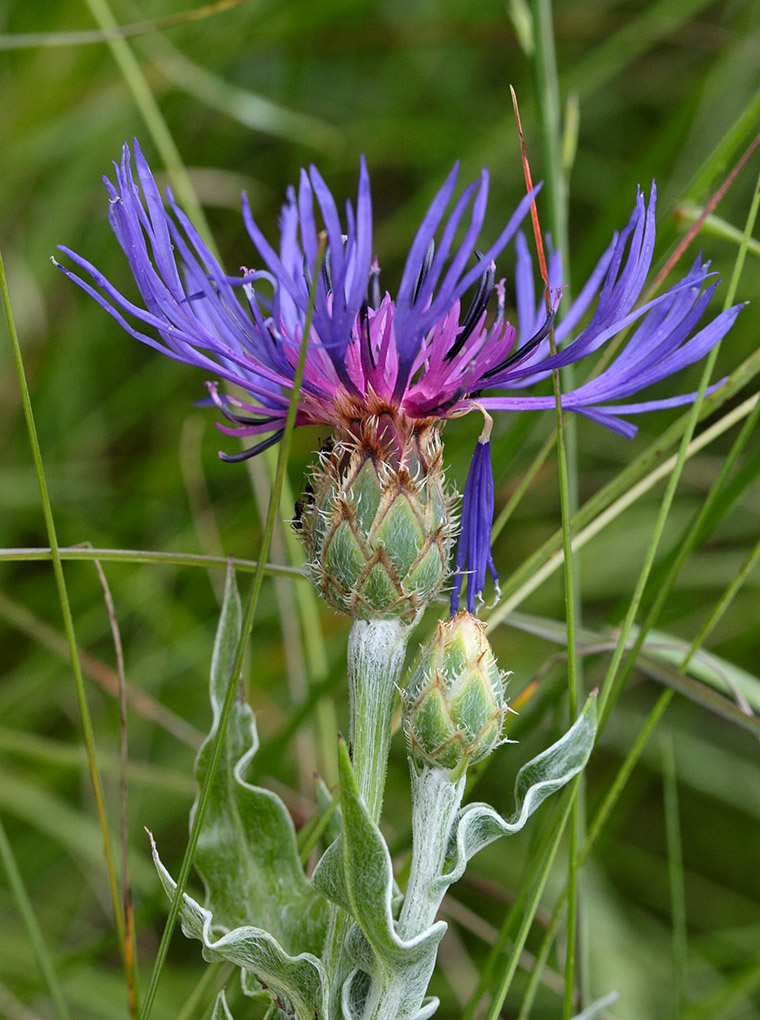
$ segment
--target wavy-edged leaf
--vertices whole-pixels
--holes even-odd
[[[517,776],[515,791],[516,811],[509,819],[504,819],[488,805],[480,803],[468,805],[460,811],[452,831],[450,866],[440,880],[441,887],[447,886],[459,879],[464,872],[467,863],[476,853],[501,836],[517,833],[546,798],[561,788],[583,769],[593,748],[596,732],[596,696],[592,695],[587,701],[581,714],[573,725],[558,741],[522,767]]]
[[[311,953],[301,953],[296,956],[289,955],[269,932],[250,925],[235,928],[218,937],[214,938],[215,920],[211,912],[203,907],[188,895],[184,893],[180,913],[181,928],[186,936],[200,940],[203,946],[203,956],[209,962],[224,960],[237,965],[266,987],[273,999],[280,1003],[299,1020],[314,1020],[315,1016],[328,1017],[328,1002],[327,983],[321,962]],[[176,884],[160,860],[155,844],[151,836],[153,858],[162,884],[169,897],[173,896]]]
[[[380,831],[360,797],[346,746],[342,741],[339,747],[339,766],[343,833],[327,850],[315,869],[313,881],[316,888],[348,912],[357,922],[346,940],[347,953],[360,972],[367,972],[372,979],[369,994],[375,989],[383,989],[379,1017],[387,1010],[398,1020],[425,1020],[437,1009],[437,1001],[425,1000],[425,994],[435,962],[437,947],[447,927],[441,920],[413,939],[403,940],[397,935],[393,915],[395,887],[389,851]],[[362,1007],[361,975],[355,971],[344,984],[343,1007],[345,1020],[358,1020]]]
[[[359,794],[345,742],[341,741],[339,749],[339,762],[343,831],[340,838],[328,848],[315,869],[313,879],[315,887],[354,917],[373,949],[384,963],[393,966],[419,960],[438,944],[446,929],[444,922],[438,922],[420,936],[407,942],[396,934],[392,908],[394,893],[392,865],[388,849],[380,830],[371,818]]]
[[[253,713],[240,692],[231,713],[220,760],[216,771],[194,861],[206,888],[206,907],[212,912],[215,926],[230,930],[249,924],[269,931],[288,953],[319,952],[324,939],[328,913],[327,904],[306,879],[298,855],[294,827],[286,807],[274,793],[250,784],[243,777],[259,745]],[[208,770],[227,685],[241,629],[241,606],[233,569],[228,568],[222,611],[213,653],[210,678],[210,696],[213,718],[211,730],[199,753],[194,773],[201,787]]]

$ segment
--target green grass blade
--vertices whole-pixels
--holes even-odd
[[[520,960],[520,955],[527,939],[536,912],[558,850],[577,795],[579,786],[577,776],[568,788],[561,814],[554,825],[548,847],[531,885],[525,911],[496,993],[486,1014],[485,1020],[498,1020]]]
[[[259,561],[229,557],[164,551],[96,548],[75,546],[58,548],[57,552],[61,560],[78,561],[125,562],[137,564],[162,564],[224,570],[231,564],[241,573],[255,573],[259,567]],[[54,553],[48,548],[0,549],[0,561],[28,562],[51,560]],[[285,565],[266,563],[263,567],[265,575],[288,577],[299,580],[306,580],[306,575],[302,568]]]
[[[710,351],[703,370],[696,399],[692,406],[687,425],[680,443],[677,456],[667,482],[650,543],[644,555],[644,561],[634,589],[616,647],[600,692],[600,726],[602,730],[622,686],[619,671],[627,642],[639,609],[643,595],[675,496],[676,491],[687,456],[692,436],[696,427],[703,398],[716,361],[719,348],[719,343]]]
[[[183,11],[158,18],[146,20],[135,23],[97,30],[16,33],[0,35],[0,50],[46,47],[67,47],[87,45],[98,45],[118,39],[151,34],[191,22],[200,21],[226,11],[247,0],[217,0],[201,7]]]
[[[203,209],[198,200],[178,148],[141,69],[127,41],[118,34],[119,26],[106,0],[85,0],[93,16],[103,31],[109,32],[107,44],[131,92],[136,105],[157,148],[161,154],[178,200],[214,252],[213,240]]]
[[[0,858],[4,867],[13,898],[24,923],[58,1020],[72,1020],[69,1012],[50,956],[37,920],[3,824],[0,818]]]
[[[163,76],[179,89],[190,95],[197,101],[233,119],[246,128],[298,144],[305,144],[324,152],[333,152],[343,143],[340,132],[323,121],[291,109],[230,83],[189,59],[165,38],[157,35],[144,40],[140,48],[147,51]]]
[[[681,441],[677,462],[669,481],[660,511],[653,540],[645,557],[645,561],[609,668],[600,694],[600,729],[604,727],[612,705],[621,690],[635,658],[636,647],[629,658],[628,666],[620,669],[624,650],[647,581],[661,533],[664,526],[687,453],[689,439],[696,425],[705,390],[716,360],[720,344],[716,344],[707,357],[696,399],[689,416],[689,425]],[[733,304],[746,256],[747,247],[760,207],[760,176],[757,182],[745,225],[743,242],[738,251],[724,301],[724,310]],[[659,594],[658,604],[662,605],[669,587],[662,587]],[[689,544],[691,531],[682,544],[685,558],[690,548]],[[677,571],[675,564],[670,576],[674,584]],[[639,642],[646,636],[646,629],[642,627]],[[695,535],[701,526],[697,523],[692,530]],[[732,596],[726,595],[729,602]],[[716,493],[721,490],[713,488]]]
[[[71,611],[61,558],[59,554],[57,536],[25,370],[8,288],[2,254],[0,252],[0,286],[22,400],[24,412],[39,488],[45,525],[50,545],[53,568],[71,660],[84,739],[88,757],[89,772],[97,810],[107,870],[109,888],[120,945],[124,947],[125,927],[114,861],[92,726],[78,651],[73,619]]]
[[[568,235],[568,188],[564,169],[561,106],[554,34],[554,22],[551,0],[533,0],[532,6],[534,25],[536,85],[545,159],[551,232],[559,250],[563,253],[562,283],[566,285],[565,308],[571,299],[570,257]],[[563,560],[568,652],[568,721],[574,722],[580,697],[579,661],[576,654],[575,639],[576,623],[581,621],[580,578],[572,547],[571,514],[578,506],[578,453],[576,424],[570,420],[566,430],[561,402],[561,386],[573,390],[575,382],[574,366],[568,366],[562,373],[552,372],[555,400],[556,432],[560,504],[563,539]],[[574,1010],[574,995],[577,961],[579,875],[576,866],[581,821],[576,800],[571,811],[569,849],[569,902],[565,967],[565,992],[563,1002],[563,1020],[570,1020]],[[552,354],[555,350],[553,331],[550,337]],[[551,299],[547,291],[547,311]]]
[[[688,966],[687,924],[683,858],[676,771],[672,733],[660,734],[663,786],[671,908],[673,952],[673,979],[674,1017],[682,1017],[686,997]]]
[[[662,461],[662,454],[669,446],[661,438],[644,454],[580,508],[571,521],[573,533],[573,549],[578,550],[659,481],[669,475],[676,463],[675,455]],[[501,622],[563,564],[562,533],[560,529],[518,567],[502,587],[502,601],[486,618],[489,631]],[[735,407],[691,442],[687,452],[690,457],[703,449],[737,423],[752,414],[760,401],[760,397],[754,396]],[[668,430],[668,439],[673,439],[677,433]]]

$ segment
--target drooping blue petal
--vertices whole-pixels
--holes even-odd
[[[486,577],[486,569],[490,571],[494,585],[498,588],[498,577],[492,557],[490,545],[494,511],[494,486],[491,459],[490,442],[479,439],[476,445],[464,490],[461,519],[461,530],[457,545],[450,608],[451,615],[456,615],[463,582],[467,578],[467,607],[470,613],[474,612],[476,596],[482,600]]]

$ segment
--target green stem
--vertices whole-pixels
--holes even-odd
[[[666,835],[668,854],[668,868],[670,885],[673,961],[673,986],[674,1006],[673,1015],[678,1018],[682,1016],[686,997],[688,958],[687,926],[682,847],[678,800],[675,758],[672,733],[660,734]]]
[[[350,750],[359,792],[375,822],[381,813],[390,742],[394,699],[411,629],[397,620],[354,621],[348,643],[348,667],[350,702]],[[340,1016],[340,1001],[341,989],[352,967],[343,950],[345,939],[352,920],[340,907],[332,906],[322,959],[328,978],[331,1008],[334,1017]]]
[[[106,42],[121,72],[152,138],[163,159],[177,199],[216,255],[216,250],[203,209],[200,204],[179,151],[139,63],[126,39],[119,33],[119,25],[106,0],[85,0],[94,18],[102,30],[108,34]]]
[[[396,620],[357,621],[353,624],[348,645],[348,664],[351,716],[350,747],[359,792],[375,822],[379,819],[382,805],[390,742],[394,697],[403,663],[411,628]]]
[[[492,532],[492,544],[505,527],[514,511],[533,482],[552,451],[556,445],[556,438],[552,432],[547,438],[529,466],[522,476],[515,490],[493,523]]]
[[[497,992],[492,1001],[485,1020],[498,1020],[500,1013],[518,966],[521,955],[537,910],[568,820],[577,795],[579,785],[577,776],[569,788],[561,816],[556,823],[547,851],[532,887],[525,912],[512,949],[508,965],[503,975]]]
[[[412,784],[412,801],[413,851],[410,875],[397,929],[400,938],[409,940],[421,934],[433,924],[446,888],[440,881],[443,871],[453,824],[461,803],[466,779],[464,771],[458,779],[453,779],[450,770],[425,766],[419,772],[410,760]]]
[[[562,163],[561,116],[551,0],[533,0],[533,10],[537,88],[546,170],[550,223],[555,241],[563,255],[563,283],[570,283],[567,271],[568,240],[567,233],[567,189]],[[577,454],[572,436],[566,438],[563,421],[560,373],[555,370],[552,374],[555,399],[556,430],[562,534],[568,653],[568,707],[570,723],[576,718],[579,698],[578,665],[575,642],[576,620],[580,613],[578,584],[575,578],[570,521],[572,512],[577,509]],[[570,822],[569,857],[569,901],[563,1020],[569,1020],[573,1012],[573,996],[575,985],[578,895],[577,847],[579,831],[578,801],[573,804]],[[565,373],[562,380],[571,388],[573,384],[572,374]],[[552,354],[557,353],[552,330],[550,341]],[[547,314],[552,305],[547,283]]]
[[[648,741],[674,697],[675,689],[668,689],[661,694],[651,711],[633,746],[628,753],[611,787],[597,811],[580,855],[579,866],[583,865],[605,825]],[[518,1014],[518,1020],[527,1020],[534,1000],[541,974],[560,923],[568,895],[568,888],[566,885],[556,905],[546,932]],[[709,621],[692,643],[679,666],[679,672],[685,672],[701,646],[720,618],[722,612],[714,612]],[[747,574],[749,569],[743,569],[730,585],[718,604],[723,612]],[[745,568],[754,563],[760,555],[760,542],[746,563]],[[673,577],[669,577],[668,591],[672,586]]]
[[[760,539],[745,558],[742,565],[721,598],[714,607],[708,618],[698,632],[691,647],[695,649],[702,645],[724,614],[729,605],[748,576],[752,571],[760,558]],[[690,653],[689,658],[694,654]]]
[[[226,571],[231,563],[237,572],[254,573],[259,569],[259,561],[211,555],[148,550],[108,549],[76,546],[57,548],[54,553],[50,548],[12,548],[0,549],[0,562],[5,561],[21,562],[50,560],[58,556],[61,560],[80,561],[125,562],[136,564],[152,563],[220,569]],[[306,574],[301,568],[267,563],[263,568],[266,575],[289,577],[306,580]]]
[[[211,998],[210,991],[222,989],[232,974],[234,968],[231,964],[220,961],[208,965],[204,970],[201,977],[193,989],[179,1012],[175,1015],[174,1020],[192,1020],[199,1015],[208,1015],[199,1007]]]
[[[62,564],[52,510],[20,344],[11,304],[2,256],[0,253],[0,285],[22,400],[23,409],[39,486],[44,519],[50,547],[50,551],[71,661],[91,781],[102,838],[110,893],[120,946],[123,953],[125,944],[125,927],[107,820],[102,784],[97,761],[93,729],[85,692],[83,674],[78,651],[74,625]]]
[[[554,837],[556,825],[560,823],[561,817],[566,819],[565,806],[560,802],[555,806],[551,817],[544,826],[544,830],[533,850],[524,879],[517,885],[517,892],[511,907],[491,948],[486,965],[482,968],[479,981],[463,1012],[461,1020],[473,1020],[481,1014],[480,1002],[494,983],[499,964],[508,952],[508,947],[513,940],[519,921],[524,915],[528,898],[537,880],[550,844]]]
[[[608,501],[613,485],[608,486],[603,502],[594,497],[573,516],[573,550],[577,552],[661,480],[668,477],[678,460],[674,455],[665,460],[659,460],[646,477],[627,488],[619,487],[623,494],[613,502]],[[487,632],[509,616],[534,591],[561,566],[563,557],[561,550],[561,529],[525,562],[531,569],[522,566],[502,585],[502,602],[488,617]],[[727,412],[712,425],[704,429],[689,445],[686,457],[691,457],[708,446],[735,425],[753,413],[760,402],[760,394],[755,394]],[[596,513],[590,512],[593,503]]]
[[[3,825],[0,819],[0,858],[5,869],[10,889],[29,936],[33,950],[49,993],[58,1020],[71,1020],[53,965],[30,901]]]
[[[638,634],[622,670],[623,681],[625,680],[638,661],[641,650],[650,631],[655,625],[668,599],[682,567],[703,533],[703,529],[721,498],[729,475],[744,447],[752,435],[760,417],[760,401],[755,406],[742,427],[728,454],[723,461],[718,474],[679,547],[663,581],[659,585],[656,597],[639,629]],[[739,574],[735,580],[739,580]]]
[[[614,781],[603,802],[597,810],[580,854],[579,865],[583,865],[608,819],[651,735],[658,724],[674,695],[674,691],[670,689],[663,692],[648,717],[633,746],[626,757]],[[537,991],[543,969],[562,919],[567,901],[570,887],[566,884],[558,900],[547,928],[531,975],[523,999],[517,1020],[527,1020]]]
[[[330,1020],[338,1020],[342,1016],[341,1005],[341,994],[342,988],[352,969],[352,965],[344,952],[344,943],[353,921],[348,913],[335,905],[331,905],[328,928],[325,940],[325,945],[322,955],[322,962],[327,978],[329,993]]]
[[[676,691],[669,689],[661,694],[651,711],[633,746],[628,753],[611,787],[597,811],[581,852],[579,862],[582,867],[605,825],[648,741],[674,697]],[[527,1020],[534,1000],[541,974],[560,923],[568,895],[568,886],[564,887],[548,926],[530,979],[517,1020]],[[685,672],[701,646],[723,613],[714,613],[690,647],[679,665],[679,672]],[[724,610],[749,571],[743,570],[737,579],[730,584],[719,605]],[[753,564],[756,557],[760,557],[760,542],[749,559]]]
[[[631,668],[640,646],[646,636],[646,630],[642,626],[638,641],[623,670],[619,669],[626,644],[649,573],[664,525],[687,454],[689,442],[705,402],[705,390],[715,364],[720,347],[719,342],[709,353],[703,371],[697,396],[688,416],[686,430],[681,440],[676,467],[670,478],[663,501],[652,541],[611,662],[602,690],[600,701],[600,731],[604,726],[609,714]],[[738,250],[723,305],[724,310],[728,309],[733,303],[745,261],[747,248],[760,208],[760,175],[758,177],[745,225],[742,244]],[[658,612],[662,603],[661,599],[654,601]],[[675,574],[671,571],[671,578],[675,581]],[[692,533],[696,538],[697,530],[693,529]],[[688,537],[684,547],[688,545]]]
[[[562,253],[566,264],[568,251],[567,220],[567,183],[563,166],[562,135],[560,95],[553,27],[552,0],[531,0],[534,28],[536,88],[541,126],[550,222],[554,242]]]

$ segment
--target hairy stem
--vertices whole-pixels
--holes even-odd
[[[409,881],[398,925],[398,936],[408,940],[420,934],[433,924],[445,891],[440,882],[453,823],[460,806],[464,790],[465,774],[453,782],[448,769],[425,767],[418,773],[412,765],[413,829],[413,854]]]
[[[348,670],[350,701],[350,747],[353,766],[360,794],[374,821],[378,821],[382,806],[390,742],[394,699],[410,633],[412,628],[396,620],[357,621],[353,624],[348,645]],[[347,912],[333,905],[322,960],[329,980],[331,1020],[341,1016],[340,1000],[342,987],[352,967],[343,949],[347,933],[353,922]]]
[[[404,659],[410,628],[396,620],[358,621],[353,624],[349,640],[348,656],[351,715],[350,745],[353,765],[360,793],[374,821],[378,821],[382,805],[390,741],[394,697]]]

